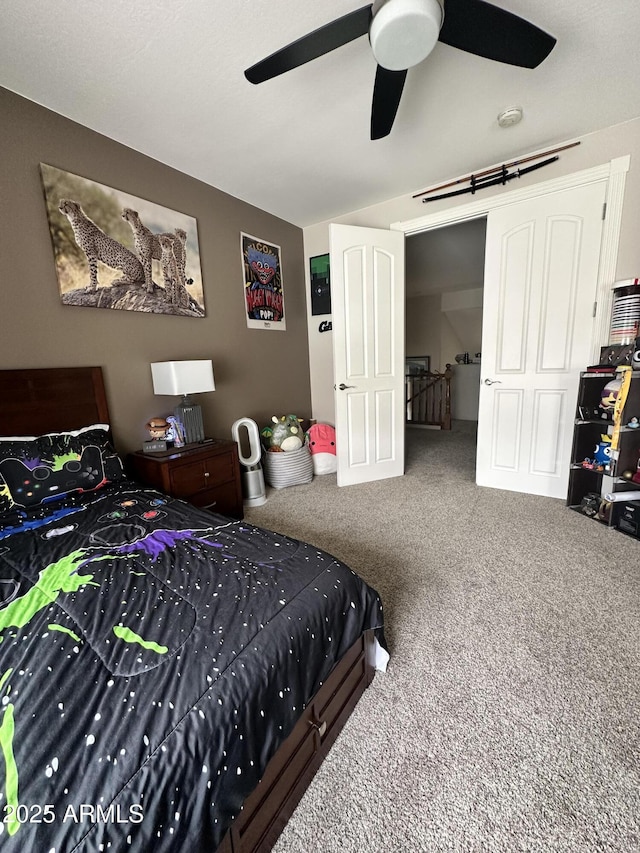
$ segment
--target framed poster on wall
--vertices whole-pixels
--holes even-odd
[[[281,254],[280,247],[263,240],[241,232],[241,248],[244,284],[245,310],[248,328],[286,330],[282,273]]]
[[[40,166],[61,302],[66,305],[104,308],[197,317],[205,317],[204,297],[197,224],[193,217],[46,164]]]
[[[431,371],[430,370],[430,356],[425,356],[411,357],[407,356],[405,362],[405,373],[408,375],[413,375]]]
[[[330,268],[330,258],[329,254],[310,257],[311,314],[316,315],[331,314]]]

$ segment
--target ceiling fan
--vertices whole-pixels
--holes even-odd
[[[438,41],[482,57],[522,67],[535,68],[548,56],[556,42],[555,38],[524,19],[483,0],[375,0],[374,3],[353,11],[315,30],[272,54],[245,71],[246,79],[255,84],[271,79],[321,56],[367,33],[377,65],[372,104],[371,123],[371,139],[379,139],[388,135],[392,128],[400,101],[408,69],[425,59]]]

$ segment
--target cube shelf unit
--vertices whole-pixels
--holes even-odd
[[[602,496],[609,493],[640,490],[640,483],[634,483],[621,476],[624,471],[636,471],[640,454],[640,429],[627,426],[632,417],[640,418],[640,371],[633,372],[625,405],[622,411],[618,450],[612,456],[608,472],[585,468],[582,461],[593,456],[602,434],[612,434],[614,425],[612,421],[598,416],[598,407],[600,403],[602,390],[607,383],[616,378],[615,372],[601,373],[585,371],[580,375],[567,500],[567,506],[580,512],[581,500],[590,492]],[[615,525],[616,514],[613,510],[605,519],[597,518],[610,526]]]

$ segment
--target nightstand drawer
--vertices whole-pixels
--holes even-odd
[[[190,501],[194,506],[224,515],[237,515],[237,491],[235,481],[231,481],[212,489],[201,491],[190,496]]]
[[[171,490],[174,495],[181,498],[190,497],[199,493],[230,481],[234,478],[233,458],[227,454],[221,456],[199,460],[173,467],[171,471]]]

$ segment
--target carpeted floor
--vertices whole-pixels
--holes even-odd
[[[640,542],[568,510],[562,501],[478,487],[474,484],[475,425],[456,421],[451,432],[408,430],[406,476],[338,490],[335,475],[318,476],[310,485],[269,491],[266,505],[246,511],[249,521],[316,544],[345,561],[381,594],[391,655],[388,672],[375,677],[275,847],[274,853],[395,853],[469,851],[474,853],[640,851],[639,637]]]

